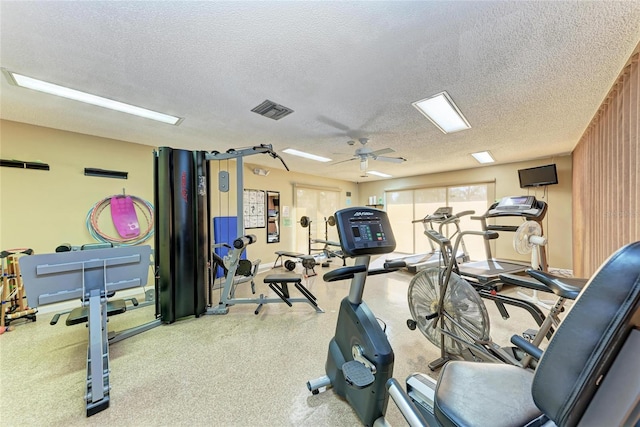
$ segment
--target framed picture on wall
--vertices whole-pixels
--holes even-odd
[[[265,210],[266,202],[265,191],[261,190],[245,189],[243,193],[243,209],[244,227],[245,229],[258,228],[265,228],[266,224],[265,215]]]

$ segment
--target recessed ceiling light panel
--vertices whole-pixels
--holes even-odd
[[[445,91],[411,104],[417,109],[445,134],[472,128],[471,126],[446,91]]]
[[[182,118],[177,117],[139,107],[80,91],[61,86],[2,69],[3,73],[9,82],[14,85],[81,102],[150,119],[173,125],[177,125],[182,122]]]
[[[380,172],[374,171],[369,171],[366,173],[373,175],[385,178],[389,178],[393,176],[391,175]]]
[[[483,152],[478,152],[470,154],[481,164],[491,163],[495,162],[494,158],[492,156],[489,151],[485,151]]]
[[[284,153],[286,153],[297,156],[317,161],[323,162],[327,162],[331,161],[331,159],[324,157],[308,153],[293,149],[289,148],[283,150]]]

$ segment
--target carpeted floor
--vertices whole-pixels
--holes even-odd
[[[313,396],[306,388],[306,381],[323,375],[328,343],[334,333],[339,303],[348,293],[349,281],[326,283],[321,279],[325,268],[315,266],[319,275],[304,280],[326,313],[317,314],[308,304],[270,304],[263,307],[259,315],[254,315],[255,305],[239,305],[231,307],[227,315],[184,319],[170,325],[163,325],[110,346],[111,385],[110,408],[86,419],[84,398],[86,374],[87,332],[85,325],[65,326],[63,318],[55,327],[48,324],[53,314],[39,314],[36,322],[14,322],[16,330],[0,335],[0,423],[4,426],[183,426],[212,425],[227,426],[358,426],[360,421],[347,403],[330,390]],[[407,301],[407,288],[413,276],[403,271],[368,278],[364,298],[377,317],[387,323],[386,331],[395,353],[394,377],[403,385],[406,377],[416,371],[428,373],[427,363],[438,357],[440,351],[417,331],[409,331],[405,321],[410,317]],[[496,342],[507,345],[509,337],[536,326],[527,313],[517,309],[510,310],[511,320],[502,320],[492,302],[486,302],[492,322],[492,336]],[[154,320],[154,309],[152,305],[109,318],[109,331],[119,331]],[[386,416],[393,425],[405,425],[404,419],[391,402]],[[265,274],[282,271],[278,269],[261,273],[256,282],[258,293],[270,294],[271,290],[261,280]],[[249,284],[244,284],[238,289],[237,296],[249,295]],[[515,294],[515,288],[503,291]]]

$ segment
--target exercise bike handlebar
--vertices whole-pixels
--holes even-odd
[[[413,220],[412,219],[412,223],[423,223],[436,222],[440,224],[444,224],[454,222],[464,216],[468,215],[472,215],[476,212],[473,210],[466,210],[468,211],[463,211],[457,214],[454,214],[448,217],[444,218],[439,216],[429,215],[421,219]]]
[[[257,239],[255,235],[246,235],[236,239],[233,243],[233,247],[236,249],[242,249],[246,247],[250,244],[256,243]]]
[[[461,231],[457,234],[455,243],[454,248],[454,253],[456,253],[460,242],[465,235],[478,235],[483,236],[485,240],[490,240],[495,239],[499,237],[498,233],[494,231],[482,231],[469,230],[465,231]],[[425,233],[426,236],[438,243],[441,248],[446,245],[450,244],[450,239],[442,234],[441,232],[437,232],[434,230],[426,230]]]
[[[443,227],[448,224],[455,223],[458,229],[459,232],[460,230],[459,225],[456,224],[458,224],[461,217],[468,215],[472,215],[476,212],[473,210],[465,210],[467,211],[458,212],[460,213],[451,216],[451,217],[441,221],[438,230],[441,235],[442,233]]]
[[[337,268],[324,274],[322,279],[326,282],[330,282],[342,280],[352,279],[355,274],[366,272],[368,276],[383,274],[396,271],[406,266],[406,262],[399,260],[393,261],[385,262],[383,268],[368,270],[366,265],[361,264]]]
[[[353,278],[355,274],[361,273],[367,271],[367,266],[362,264],[350,266],[341,267],[337,268],[328,272],[323,275],[323,280],[326,282],[330,282],[349,279]]]

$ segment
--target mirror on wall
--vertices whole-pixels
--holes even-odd
[[[279,229],[280,225],[280,192],[267,191],[267,243],[276,243],[280,241],[280,233]]]

